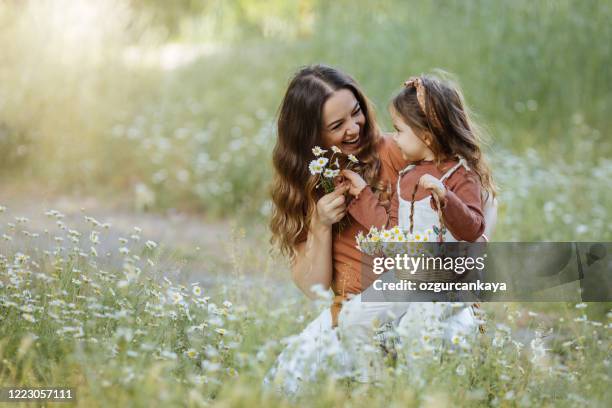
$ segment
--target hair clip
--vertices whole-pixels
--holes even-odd
[[[420,76],[415,77],[411,77],[403,83],[405,87],[414,87],[416,90],[416,94],[419,105],[426,117],[429,117],[426,108],[426,90],[422,80]],[[441,124],[436,115],[435,111],[432,108],[431,112],[431,121],[436,127],[441,128]]]

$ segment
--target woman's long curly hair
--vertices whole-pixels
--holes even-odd
[[[315,158],[311,150],[315,146],[323,146],[322,134],[323,128],[323,105],[333,93],[342,89],[348,89],[352,92],[359,103],[365,116],[365,124],[361,129],[359,150],[356,154],[360,163],[354,170],[361,174],[368,183],[376,189],[381,189],[379,183],[380,161],[376,152],[376,146],[380,139],[380,134],[371,105],[353,78],[337,69],[323,65],[314,65],[301,68],[291,80],[279,110],[278,121],[278,137],[273,152],[274,177],[271,192],[273,207],[270,225],[272,235],[271,242],[280,249],[281,253],[293,258],[295,254],[295,247],[301,237],[307,233],[317,199],[321,194],[316,188],[316,179],[309,172],[308,163]]]
[[[469,166],[478,177],[485,193],[482,198],[495,197],[496,189],[492,177],[491,171],[482,153],[481,146],[484,142],[484,132],[473,119],[456,82],[450,78],[450,74],[440,71],[440,76],[434,75],[423,75],[412,78],[402,90],[393,98],[391,105],[402,117],[419,138],[428,133],[433,136],[431,147],[438,165],[445,159],[452,159],[458,155],[466,159]],[[421,103],[417,94],[419,86],[423,94]]]

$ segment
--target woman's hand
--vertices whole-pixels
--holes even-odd
[[[424,174],[419,180],[419,186],[426,190],[430,191],[438,200],[440,203],[444,200],[446,192],[446,188],[440,180],[433,176],[429,174]]]
[[[345,215],[346,211],[346,207],[344,194],[349,190],[350,185],[346,182],[337,186],[333,192],[327,194],[320,198],[316,205],[316,217],[318,222],[324,226],[328,227],[341,220]]]
[[[367,185],[366,181],[357,173],[350,170],[346,169],[341,171],[341,175],[345,177],[350,183],[349,192],[352,196],[357,196]]]

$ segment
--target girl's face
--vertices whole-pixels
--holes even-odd
[[[390,109],[393,125],[396,131],[392,137],[400,149],[405,160],[413,162],[424,160],[433,160],[434,156],[433,152],[429,147],[431,143],[429,137],[425,137],[422,139],[416,135],[408,124],[407,125],[402,117],[393,106]]]
[[[365,126],[366,120],[365,116],[359,103],[352,91],[348,89],[341,89],[334,92],[323,105],[323,128],[322,135],[323,145],[327,148],[333,146],[337,146],[346,154],[356,153],[360,145],[362,137],[362,130]]]

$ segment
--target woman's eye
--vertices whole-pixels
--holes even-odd
[[[361,112],[361,108],[362,107],[358,106],[353,113],[353,117],[354,116],[360,113]]]

